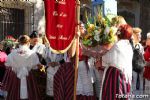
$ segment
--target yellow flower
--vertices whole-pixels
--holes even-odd
[[[89,24],[89,28],[93,30],[95,29],[95,25],[93,24]]]
[[[86,34],[88,35],[85,35],[84,39],[86,40],[90,38],[92,35],[90,34]]]
[[[91,34],[95,29],[95,25],[93,24],[89,24],[87,31],[87,32]]]
[[[99,22],[101,22],[102,18],[102,16],[100,15],[98,15],[97,20]]]

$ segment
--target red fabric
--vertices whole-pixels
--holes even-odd
[[[87,63],[88,59],[88,56],[86,56],[82,54],[82,50],[80,46],[79,49],[79,61],[81,61],[85,60]]]
[[[104,71],[104,67],[102,65],[102,56],[100,59],[96,59],[96,62],[94,64],[96,68],[97,69],[103,71]]]
[[[150,47],[147,47],[144,54],[145,61],[150,61]]]
[[[83,55],[81,47],[79,47],[79,61],[85,61],[86,65],[87,71],[89,70],[88,57],[88,56]]]
[[[145,79],[150,80],[150,66],[145,66],[144,73],[143,74],[144,78],[147,78]]]
[[[127,82],[126,84],[126,79],[124,73],[118,69],[114,67],[112,67],[110,66],[106,72],[106,75],[104,79],[102,90],[102,98],[100,99],[105,100],[119,100],[118,96],[115,95],[119,94],[117,95],[122,95],[130,93],[130,88],[131,88],[129,84]],[[128,100],[128,98],[124,98],[124,100]]]
[[[59,68],[54,77],[54,100],[73,100],[74,86],[74,71],[73,64],[68,62],[69,63],[65,63]]]
[[[143,74],[144,78],[148,79],[149,81],[150,79],[150,66],[145,66],[144,73]],[[144,55],[145,61],[150,62],[150,47],[146,47],[148,48],[146,49]]]
[[[0,50],[0,65],[4,65],[5,61],[6,63],[7,57],[7,56],[5,52],[1,52]]]
[[[8,68],[6,71],[4,78],[2,84],[3,82],[3,86],[2,89],[7,91],[8,93],[7,100],[20,100],[20,79],[18,79],[16,75],[11,69],[12,68]],[[28,95],[29,96],[28,100],[42,100],[37,86],[36,81],[35,81],[33,76],[32,73],[33,72],[30,72],[28,77],[27,78]]]
[[[50,43],[51,48],[58,51],[61,50],[65,50],[70,44],[74,37],[75,33],[75,11],[76,5],[75,0],[44,0],[45,6],[46,23],[46,35]]]

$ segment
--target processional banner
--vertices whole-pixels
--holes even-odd
[[[76,14],[75,7],[76,9],[76,4],[75,0],[44,0],[45,8],[46,27],[46,34],[48,41],[49,41],[51,50],[55,53],[63,53],[67,51],[71,45],[73,41],[75,34],[75,24],[76,20],[75,16]]]

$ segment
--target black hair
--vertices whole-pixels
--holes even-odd
[[[31,40],[33,38],[38,38],[39,37],[37,31],[33,31],[30,35]]]

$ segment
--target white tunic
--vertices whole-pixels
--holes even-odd
[[[19,46],[19,48],[12,51],[8,56],[8,58],[5,64],[6,66],[11,67],[12,67],[12,70],[16,73],[17,77],[21,80],[20,91],[20,98],[23,99],[27,99],[28,97],[27,88],[27,84],[26,77],[27,77],[29,72],[32,68],[36,68],[36,65],[39,64],[39,60],[37,55],[36,54],[36,53],[31,50],[30,50],[28,46]]]
[[[81,95],[92,96],[94,95],[93,90],[93,86],[91,78],[92,78],[91,75],[91,69],[87,70],[86,64],[85,61],[80,61],[78,67],[78,72],[77,87],[77,95]]]
[[[42,55],[43,56],[44,56],[46,47],[44,47],[46,46],[40,43],[39,43],[35,45],[32,50],[35,52],[36,52]]]

